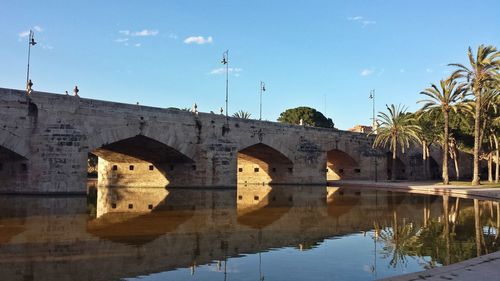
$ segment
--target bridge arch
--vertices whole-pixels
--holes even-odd
[[[140,134],[134,136],[118,140],[114,142],[105,144],[92,150],[91,153],[99,156],[98,167],[98,180],[100,185],[117,186],[154,187],[171,186],[187,186],[193,184],[193,177],[197,169],[195,161],[190,157],[182,153],[176,148],[155,139]]]
[[[353,179],[359,179],[362,173],[361,168],[359,164],[352,156],[345,152],[336,148],[331,150],[327,151],[327,180]]]
[[[16,134],[6,130],[0,130],[0,192],[13,192],[27,185],[29,176],[29,162],[28,158],[29,152],[29,146],[25,138],[20,137]]]
[[[237,182],[245,184],[280,184],[287,183],[290,179],[293,172],[293,162],[284,154],[280,151],[264,143],[257,143],[239,150],[237,154]]]

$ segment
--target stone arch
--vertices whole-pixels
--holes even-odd
[[[94,136],[87,139],[88,148],[88,152],[91,152],[96,149],[106,145],[137,136],[143,136],[155,140],[175,149],[181,153],[192,159],[194,159],[196,155],[196,150],[187,142],[185,138],[178,136],[183,136],[183,132],[178,130],[170,130],[170,128],[161,128],[155,127],[155,130],[142,130],[139,128],[133,128],[129,126],[121,126],[101,131],[94,135]]]
[[[331,150],[327,151],[327,180],[353,179],[360,178],[361,173],[361,169],[359,164],[352,156],[345,152],[336,148]]]
[[[29,153],[30,151],[29,146],[28,137],[24,138],[15,133],[5,130],[0,130],[0,146],[24,158],[28,158]]]
[[[284,154],[278,150],[264,143],[257,143],[239,150],[237,154],[237,183],[256,184],[268,183],[279,184],[287,183],[293,171],[293,162]]]
[[[196,164],[193,159],[177,150],[177,149],[155,139],[140,134],[110,143],[107,143],[91,151],[91,152],[99,157],[98,166],[98,179],[100,185],[117,186],[153,187],[172,186],[187,186],[195,184],[192,179],[196,171]]]
[[[29,176],[29,162],[27,158],[3,146],[0,146],[0,192],[14,192],[27,185]]]

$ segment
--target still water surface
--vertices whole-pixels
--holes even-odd
[[[0,196],[0,280],[370,280],[427,269],[457,262],[497,250],[500,207],[496,202],[441,196],[409,194],[378,190],[285,186],[278,187],[260,186],[241,186],[236,190],[201,190],[148,188],[101,188],[87,197],[52,197]]]

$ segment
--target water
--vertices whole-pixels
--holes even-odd
[[[459,198],[391,192],[380,190],[326,188],[317,186],[297,187],[240,186],[237,190],[202,190],[150,188],[102,188],[88,197],[54,197],[0,196],[0,280],[372,280],[454,263],[497,250],[500,207],[496,202]]]

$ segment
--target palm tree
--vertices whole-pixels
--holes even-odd
[[[415,123],[415,119],[414,115],[406,112],[406,108],[400,105],[396,107],[393,103],[390,107],[386,105],[389,114],[379,112],[378,117],[381,123],[375,131],[376,135],[373,145],[374,148],[379,147],[389,147],[392,152],[392,162],[391,179],[396,181],[396,163],[398,146],[400,146],[404,154],[405,147],[409,147],[410,143],[418,140],[419,127]]]
[[[464,96],[466,89],[463,84],[457,85],[457,81],[452,77],[440,81],[440,88],[434,84],[431,84],[431,87],[420,93],[426,96],[430,99],[421,100],[417,102],[421,103],[425,103],[421,110],[424,111],[432,111],[439,110],[442,112],[444,119],[444,128],[443,149],[442,178],[445,185],[449,184],[448,164],[449,146],[449,112],[453,109],[456,113],[456,108],[455,104]]]
[[[233,114],[233,117],[244,119],[250,119],[251,114],[248,112],[241,110],[239,110],[239,111]]]
[[[485,86],[492,81],[497,73],[500,66],[500,52],[498,52],[494,46],[479,45],[475,59],[471,48],[468,49],[468,56],[470,64],[470,68],[467,67],[461,64],[449,64],[458,68],[452,75],[453,77],[460,78],[466,78],[469,89],[474,95],[475,99],[474,134],[474,149],[473,174],[472,185],[480,185],[479,166],[480,138],[481,98]]]

